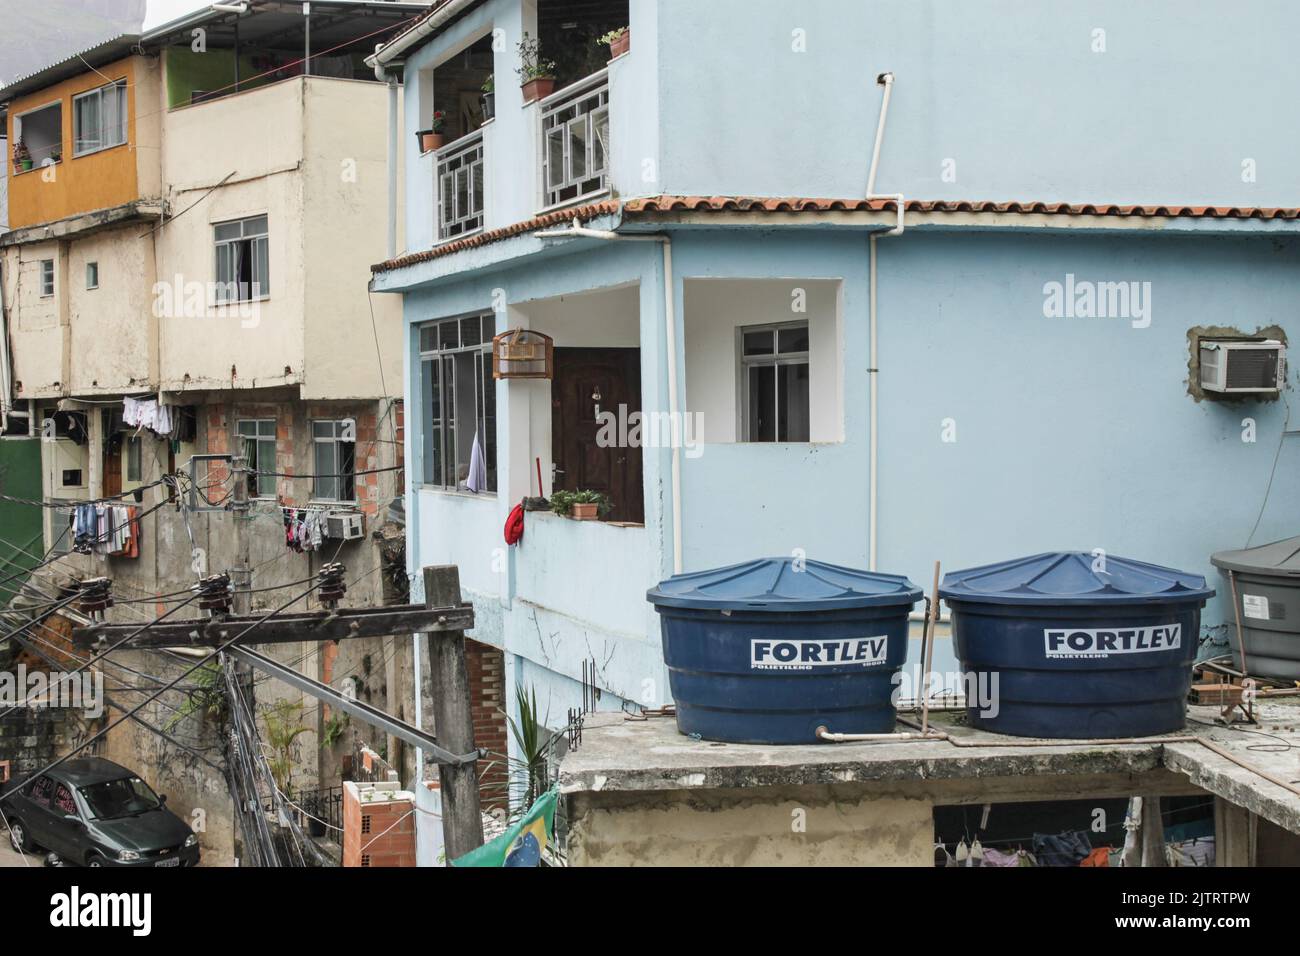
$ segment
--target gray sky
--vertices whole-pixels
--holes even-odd
[[[147,9],[144,24],[144,29],[151,29],[208,5],[200,0],[147,0]]]

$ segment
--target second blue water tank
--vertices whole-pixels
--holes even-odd
[[[1041,554],[950,573],[944,579],[939,593],[951,612],[954,647],[965,676],[969,722],[983,729],[1018,736],[1057,738],[1139,737],[1175,731],[1184,727],[1187,696],[1199,640],[1201,608],[1215,592],[1200,575],[1101,553],[1061,552]]]

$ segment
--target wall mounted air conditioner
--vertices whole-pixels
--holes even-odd
[[[331,512],[326,514],[324,536],[331,539],[340,540],[354,540],[363,538],[365,534],[365,526],[364,515],[359,512]]]
[[[1275,394],[1285,385],[1286,371],[1285,346],[1278,340],[1255,341],[1219,339],[1201,339],[1199,343],[1200,386],[1205,392],[1224,395]]]

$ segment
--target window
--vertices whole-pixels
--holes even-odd
[[[139,482],[141,478],[142,440],[138,437],[129,437],[126,442],[126,479],[130,481]]]
[[[71,792],[65,784],[59,782],[55,787],[52,800],[53,808],[58,814],[77,816],[77,808]]]
[[[29,798],[35,803],[44,807],[49,807],[54,789],[56,783],[48,775],[42,775],[35,782],[29,792]]]
[[[127,92],[125,79],[73,98],[74,128],[74,156],[80,156],[100,150],[124,144],[127,138]]]
[[[445,488],[466,487],[476,438],[483,456],[485,477],[483,490],[496,493],[497,485],[495,382],[491,370],[491,346],[496,316],[489,314],[435,322],[420,328],[422,388],[425,416],[423,431],[423,481],[427,484]]]
[[[244,453],[249,461],[248,491],[249,497],[276,497],[276,476],[272,474],[256,474],[256,472],[274,472],[276,468],[276,423],[274,419],[254,419],[237,421],[237,434],[244,439]]]
[[[86,265],[86,290],[96,290],[99,286],[99,270],[97,262],[88,262]]]
[[[760,327],[739,328],[741,430],[742,440],[750,442],[808,442],[810,433],[809,414],[809,324],[802,322]]]
[[[353,420],[313,421],[314,473],[312,497],[317,500],[328,501],[355,501],[355,424]]]
[[[241,220],[215,224],[217,302],[240,302],[269,296],[268,218],[264,215]]]
[[[41,297],[50,297],[54,295],[55,289],[54,259],[45,259],[40,261],[40,293]]]

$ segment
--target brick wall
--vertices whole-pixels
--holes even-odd
[[[374,784],[344,781],[343,846],[343,867],[414,867],[416,863],[416,824],[413,793],[397,789],[396,783],[378,783]]]
[[[504,655],[502,650],[467,638],[465,642],[467,671],[469,676],[475,745],[496,755],[508,754],[507,738],[508,727],[505,715],[504,684]],[[496,756],[480,763],[480,785],[482,806],[486,810],[507,807],[506,790],[508,771],[504,756]]]

